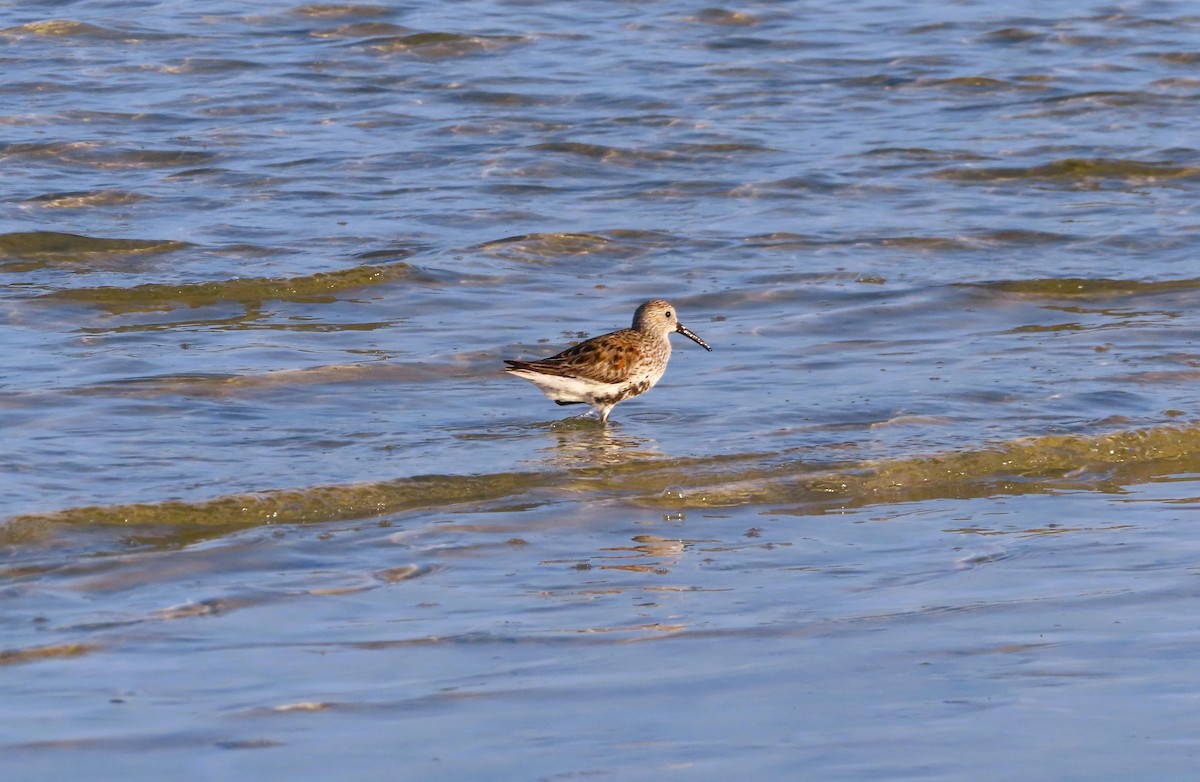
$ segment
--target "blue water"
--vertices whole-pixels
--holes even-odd
[[[87,768],[90,777],[257,778],[270,774],[481,779],[798,777],[828,779],[1190,778],[1196,748],[1192,510],[1197,496],[1197,145],[1200,21],[1189,4],[761,3],[722,8],[680,3],[233,4],[84,2],[0,6],[0,166],[0,302],[5,350],[0,365],[0,685],[5,769],[33,781]],[[680,338],[663,382],[615,409],[607,430],[501,373],[502,359],[547,356],[585,337],[625,326],[639,302],[667,297],[713,353]]]

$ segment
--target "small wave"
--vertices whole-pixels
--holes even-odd
[[[814,470],[799,463],[780,468],[777,475],[694,485],[688,493],[688,504],[704,507],[752,504],[789,505],[799,513],[933,499],[965,499],[1004,494],[1048,493],[1065,490],[1116,490],[1120,485],[1150,481],[1163,474],[1195,473],[1200,465],[1200,425],[1164,426],[1094,435],[1054,435],[1021,439],[978,449],[864,462],[833,470]],[[678,502],[649,494],[641,499],[646,504],[676,506]]]
[[[1194,51],[1171,51],[1167,52],[1150,52],[1140,55],[1143,57],[1174,65],[1187,66],[1193,66],[1200,65],[1200,52]]]
[[[742,11],[735,11],[717,7],[703,9],[690,16],[684,17],[683,21],[716,26],[753,26],[758,24],[762,21],[757,15]]]
[[[196,166],[213,160],[218,156],[214,153],[192,150],[106,147],[94,142],[20,142],[0,145],[0,159],[12,157],[39,160],[57,160],[63,163],[85,165],[100,169],[134,169]]]
[[[82,395],[111,395],[152,397],[175,395],[203,398],[245,397],[281,389],[357,383],[422,383],[440,380],[471,378],[494,375],[496,371],[494,360],[486,362],[486,368],[481,370],[478,365],[481,361],[409,362],[384,361],[368,363],[335,364],[297,369],[282,369],[250,374],[224,374],[182,373],[132,378],[83,386],[72,392]],[[40,392],[30,392],[35,399]]]
[[[1168,163],[1104,158],[1092,159],[1070,158],[1035,166],[1015,167],[949,168],[932,173],[933,178],[964,182],[997,182],[1027,180],[1035,180],[1084,185],[1101,180],[1115,180],[1143,185],[1159,182],[1200,177],[1200,167],[1173,165]]]
[[[177,75],[192,74],[223,74],[258,69],[266,67],[264,63],[241,59],[225,58],[193,58],[189,57],[173,64],[159,64],[138,66],[139,68],[165,74]]]
[[[32,531],[62,525],[166,526],[182,529],[236,530],[264,525],[301,524],[376,517],[410,510],[505,498],[549,483],[554,479],[551,473],[500,473],[480,476],[423,476],[378,483],[317,487],[228,496],[194,503],[176,501],[72,508],[49,514],[19,516],[0,526],[0,542],[13,543],[36,537]]]
[[[1005,44],[1019,44],[1044,38],[1043,33],[1023,28],[1009,27],[990,31],[981,36],[981,40],[988,43]]]
[[[525,37],[510,35],[471,35],[443,32],[422,32],[399,36],[388,36],[370,39],[363,42],[371,51],[383,54],[393,54],[398,53],[436,59],[456,57],[496,51],[516,44],[528,42]]]
[[[17,38],[25,37],[80,38],[106,40],[134,40],[147,37],[144,35],[67,19],[52,19],[0,29],[0,35]]]
[[[365,18],[391,16],[395,10],[385,5],[351,3],[347,4],[321,3],[313,3],[300,6],[292,12],[297,15],[318,18],[339,18],[356,17]]]
[[[1006,246],[1016,247],[1063,243],[1070,241],[1074,238],[1069,235],[1020,229],[1005,229],[973,233],[960,236],[861,236],[833,239],[827,239],[785,232],[746,237],[744,241],[748,246],[787,250],[842,246],[858,248],[897,248],[923,252],[980,250]]]
[[[941,79],[920,79],[907,86],[919,88],[929,87],[954,91],[971,92],[991,92],[1015,90],[1025,90],[1033,88],[1043,88],[1039,85],[1026,84],[982,76],[963,76]]]
[[[922,162],[929,161],[974,161],[987,159],[987,157],[978,153],[960,150],[937,150],[919,147],[881,147],[869,150],[862,154],[868,157],[892,157]]]
[[[104,286],[69,289],[43,294],[43,300],[79,302],[99,306],[113,313],[166,310],[182,307],[201,307],[223,302],[229,302],[255,307],[269,300],[294,301],[312,301],[327,300],[344,291],[418,277],[413,266],[398,263],[378,266],[364,265],[336,271],[289,278],[239,278],[214,282],[173,284],[153,283],[129,287]]]
[[[759,153],[776,151],[771,148],[755,144],[731,142],[682,144],[660,149],[642,148],[622,148],[596,144],[573,142],[548,142],[533,145],[530,149],[535,151],[575,155],[611,163],[626,165],[634,165],[647,162],[691,162],[707,159],[727,159],[743,153]]]
[[[48,659],[78,657],[98,651],[102,648],[99,644],[83,643],[65,643],[48,645],[7,649],[0,650],[0,665],[8,665],[39,661]]]
[[[608,257],[630,257],[671,246],[677,242],[677,238],[665,233],[640,230],[615,229],[603,233],[569,232],[524,234],[491,241],[478,245],[479,251],[499,257],[530,262],[544,262],[561,258],[589,257],[600,255]]]
[[[1200,278],[1157,281],[1147,281],[1099,278],[1042,278],[1023,280],[1005,280],[964,284],[970,287],[993,291],[1024,298],[1081,299],[1103,300],[1142,295],[1150,295],[1182,291],[1191,291],[1200,288]]]
[[[177,241],[104,238],[58,232],[39,231],[0,234],[0,255],[26,257],[49,254],[60,255],[95,253],[168,252],[191,246],[187,243]]]
[[[398,37],[412,33],[411,29],[398,25],[386,22],[353,22],[330,29],[322,30],[315,30],[309,33],[314,38],[344,38],[349,39],[356,38],[360,39]]]
[[[557,492],[576,497],[583,493],[604,500],[621,498],[647,507],[710,507],[768,505],[807,514],[864,506],[935,499],[966,499],[1007,494],[1048,493],[1067,490],[1118,491],[1122,485],[1152,481],[1165,474],[1200,474],[1200,422],[1117,431],[1098,435],[1052,435],[1008,441],[978,448],[831,465],[790,458],[782,454],[749,453],[695,458],[662,458],[643,454],[594,466],[553,470],[472,475],[426,475],[374,483],[322,486],[233,495],[200,502],[175,501],[70,508],[55,512],[17,516],[0,525],[0,545],[40,540],[57,527],[73,525],[108,525],[126,530],[145,525],[191,531],[227,531],[275,524],[307,524],[370,518],[470,503],[543,501]]]
[[[597,144],[573,142],[549,142],[533,145],[530,149],[540,152],[569,154],[609,162],[631,164],[648,161],[655,162],[667,161],[675,157],[671,152],[664,150],[638,149],[627,149]]]
[[[0,271],[8,273],[25,272],[53,265],[83,264],[98,258],[114,259],[138,255],[148,255],[173,252],[193,246],[185,242],[165,240],[114,239],[54,232],[39,231],[0,234]]]
[[[149,197],[137,193],[115,190],[100,190],[96,191],[85,191],[54,193],[48,193],[30,198],[25,202],[49,209],[68,209],[111,206],[121,206],[145,201]]]
[[[1034,101],[1032,110],[1025,114],[1015,115],[1019,117],[1068,117],[1116,108],[1123,109],[1140,108],[1144,111],[1159,110],[1175,107],[1186,110],[1191,107],[1192,95],[1171,95],[1160,91],[1140,90],[1096,90],[1084,92],[1050,96]]]

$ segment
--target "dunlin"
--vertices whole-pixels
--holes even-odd
[[[666,301],[656,299],[644,303],[636,310],[631,328],[619,330],[589,339],[551,357],[533,361],[505,360],[507,371],[536,385],[546,396],[560,405],[587,404],[599,413],[601,422],[605,424],[612,408],[619,402],[643,393],[653,387],[664,374],[671,353],[670,334],[678,331],[711,352],[710,346],[678,321],[675,308]]]

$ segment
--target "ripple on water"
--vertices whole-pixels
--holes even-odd
[[[964,182],[980,183],[1019,181],[1025,180],[1052,182],[1074,187],[1090,188],[1112,183],[1134,184],[1143,187],[1200,177],[1200,167],[1162,162],[1113,159],[1090,159],[1070,158],[1033,166],[962,168],[943,169],[932,174],[935,178]]]
[[[98,169],[125,170],[193,167],[218,159],[218,154],[205,151],[181,149],[153,149],[124,147],[102,142],[89,141],[85,142],[20,142],[0,146],[0,155],[37,160],[51,161],[72,166],[83,165]]]
[[[127,206],[149,200],[149,196],[134,192],[115,190],[97,190],[90,191],[56,192],[46,193],[28,198],[27,202],[46,209],[78,209],[98,207]]]
[[[144,30],[121,29],[68,19],[50,19],[0,29],[0,35],[16,39],[30,38],[75,39],[134,43],[147,40],[161,40],[173,37],[163,33]]]
[[[1115,431],[1099,435],[1051,435],[999,443],[987,448],[853,462],[851,452],[838,453],[843,462],[835,466],[771,453],[747,452],[691,459],[662,458],[635,435],[632,440],[607,430],[599,441],[577,426],[558,430],[561,440],[550,469],[479,475],[435,475],[366,484],[332,485],[231,496],[196,503],[170,502],[72,508],[11,518],[0,530],[0,542],[27,539],[31,531],[82,525],[130,530],[142,525],[175,530],[188,537],[200,530],[231,530],[283,524],[307,524],[385,516],[469,503],[496,502],[510,505],[550,491],[573,491],[585,487],[594,498],[631,497],[648,507],[713,508],[743,505],[786,505],[789,512],[806,514],[940,498],[965,498],[1092,489],[1106,491],[1117,485],[1151,481],[1164,474],[1200,472],[1200,426],[1182,424]],[[617,459],[606,460],[602,454],[605,438]]]
[[[363,3],[312,3],[303,5],[293,9],[293,13],[297,15],[318,18],[377,17],[391,16],[396,13],[395,9],[386,5]]]
[[[410,34],[368,38],[355,44],[375,53],[384,55],[401,54],[422,58],[441,59],[495,53],[516,45],[528,43],[527,37],[516,35],[473,35],[450,32],[419,32]]]
[[[420,279],[422,274],[409,264],[395,263],[387,265],[363,265],[326,273],[320,273],[291,278],[245,278],[212,282],[178,283],[147,283],[131,287],[102,286],[68,288],[43,294],[41,300],[51,302],[78,302],[100,307],[113,314],[175,309],[181,307],[195,308],[225,302],[256,308],[269,300],[292,301],[329,301],[342,292],[377,285]]]

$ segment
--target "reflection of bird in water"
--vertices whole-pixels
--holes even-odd
[[[600,561],[596,564],[602,569],[619,570],[664,574],[670,572],[670,566],[677,564],[680,558],[696,541],[663,538],[652,535],[638,535],[633,538],[634,545],[601,548],[597,560],[609,560],[613,559],[630,561],[616,563]],[[650,559],[648,563],[635,560]]]
[[[591,424],[587,428],[571,426],[572,419],[551,426],[551,432],[557,437],[557,442],[542,451],[565,468],[594,467],[612,467],[648,459],[660,459],[665,456],[656,448],[656,443],[648,438],[622,434],[617,435],[607,428],[597,430],[594,420],[584,422]]]
[[[534,383],[548,397],[560,405],[588,404],[599,413],[601,422],[605,424],[612,408],[621,401],[641,394],[653,387],[664,374],[671,353],[670,334],[679,332],[711,352],[709,345],[679,322],[672,305],[662,299],[644,302],[635,312],[632,327],[592,338],[548,358],[532,361],[505,360],[508,372]]]

